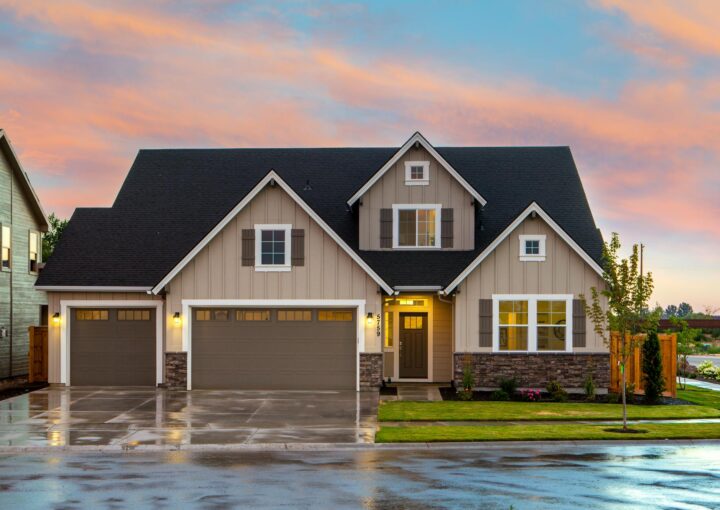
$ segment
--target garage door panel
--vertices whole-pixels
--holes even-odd
[[[70,381],[72,385],[125,386],[154,386],[156,382],[156,342],[155,309],[147,309],[150,313],[150,321],[117,321],[117,310],[108,308],[107,320],[78,320],[76,312],[71,314],[70,341],[71,358],[70,362],[71,374]]]
[[[352,321],[317,321],[317,310],[312,310],[313,321],[277,321],[277,310],[271,310],[269,321],[248,321],[236,320],[235,310],[231,309],[229,321],[192,321],[192,379],[194,388],[287,389],[354,389],[356,382],[356,329],[354,315]]]

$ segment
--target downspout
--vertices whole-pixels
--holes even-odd
[[[14,171],[11,167],[10,176],[10,248],[9,261],[10,265],[9,284],[9,298],[10,302],[9,311],[9,366],[8,377],[13,377],[13,353],[14,325],[14,311],[13,288],[13,276],[14,270],[13,257],[15,248],[13,240],[14,222],[13,212],[14,212],[13,202],[14,188]]]

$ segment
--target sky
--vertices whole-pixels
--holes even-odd
[[[5,129],[46,210],[68,218],[76,207],[110,206],[139,148],[188,147],[400,146],[417,129],[434,145],[568,145],[572,149],[594,216],[606,239],[616,231],[626,245],[645,244],[645,265],[656,279],[653,301],[664,306],[686,300],[697,310],[720,307],[720,2],[714,0],[464,1],[308,2],[148,0],[0,0],[0,127]]]

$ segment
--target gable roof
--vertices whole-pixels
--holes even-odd
[[[449,173],[484,207],[486,201],[475,188],[466,181],[464,177],[455,170],[436,150],[424,137],[420,132],[415,132],[401,148],[371,177],[365,182],[363,186],[352,195],[347,203],[350,207],[365,194],[388,170],[392,168],[403,155],[412,147],[416,144],[423,146],[438,163]]]
[[[534,201],[595,263],[601,264],[602,239],[595,225],[569,147],[522,147],[500,148],[466,147],[437,147],[436,151],[473,187],[482,190],[487,204],[476,210],[475,251],[359,251],[357,211],[348,209],[347,201],[397,152],[397,148],[263,149],[187,149],[143,150],[139,152],[112,208],[77,210],[36,284],[40,287],[85,285],[95,287],[154,287],[246,197],[271,170],[353,251],[389,286],[433,286],[445,289]],[[432,271],[417,271],[417,267],[432,268]]]
[[[28,204],[35,215],[42,232],[46,232],[49,227],[47,217],[39,200],[31,184],[28,176],[21,165],[4,129],[0,129],[0,150],[5,156],[28,200]]]

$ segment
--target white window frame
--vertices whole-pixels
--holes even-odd
[[[441,248],[441,214],[442,204],[392,204],[393,214],[393,248],[401,250],[407,249],[414,250],[433,250]],[[416,221],[416,246],[399,246],[399,210],[435,210],[435,246],[417,246],[417,218]]]
[[[538,262],[545,261],[546,255],[546,235],[519,235],[519,253],[520,261],[531,262],[533,261]],[[539,254],[528,254],[525,252],[526,248],[526,241],[539,241]]]
[[[492,353],[512,354],[525,353],[549,354],[563,352],[573,352],[573,343],[572,339],[573,323],[573,294],[492,294],[493,306],[493,326]],[[528,349],[524,351],[518,350],[507,351],[499,349],[499,301],[528,301]],[[537,302],[542,300],[553,301],[564,301],[566,304],[566,344],[564,350],[546,350],[538,351],[537,346]]]
[[[0,259],[0,271],[12,271],[13,267],[13,252],[12,225],[0,224],[0,256],[1,258],[1,251],[4,246],[4,242],[6,238],[4,234],[6,228],[8,232],[7,239],[9,243],[7,248],[8,250],[8,267],[1,266],[2,260]]]
[[[413,186],[422,185],[426,186],[429,185],[430,179],[429,173],[430,161],[405,161],[405,184],[408,186]],[[419,166],[423,168],[423,177],[420,179],[413,179],[411,176],[411,168],[415,166]]]
[[[291,271],[291,237],[292,225],[288,224],[254,224],[255,234],[255,271],[262,272],[284,272]],[[281,265],[277,264],[262,264],[262,231],[268,230],[281,230],[285,231],[285,263]]]
[[[28,233],[28,273],[35,275],[39,273],[39,266],[41,262],[42,244],[42,236],[40,232],[36,230],[31,229]],[[36,268],[33,272],[30,267],[31,255],[33,247],[31,241],[33,233],[34,235],[35,233],[37,242],[35,247],[36,263]]]

